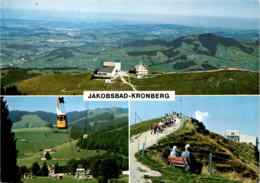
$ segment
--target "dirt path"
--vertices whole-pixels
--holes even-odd
[[[129,154],[130,158],[130,182],[139,183],[151,182],[151,180],[149,179],[144,179],[144,175],[155,176],[161,176],[160,172],[155,171],[137,161],[137,160],[134,155],[137,151],[138,153],[138,143],[139,145],[139,150],[141,150],[144,142],[146,142],[146,148],[151,146],[157,143],[159,139],[163,138],[170,133],[171,133],[177,130],[180,126],[182,122],[179,118],[176,118],[176,122],[172,127],[168,127],[163,133],[153,134],[151,136],[151,131],[149,130],[141,134],[136,135],[130,138],[130,150]]]
[[[124,77],[122,76],[120,76],[122,82],[130,86],[133,90],[133,91],[137,91],[137,90],[133,84],[126,81]]]

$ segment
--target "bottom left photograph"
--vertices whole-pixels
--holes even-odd
[[[128,138],[128,102],[94,102],[84,101],[82,96],[67,96],[63,97],[59,96],[15,97],[1,97],[1,161],[2,167],[1,174],[2,181],[9,180],[11,176],[14,182],[22,182],[26,183],[33,182],[43,183],[54,182],[105,182],[129,182]]]

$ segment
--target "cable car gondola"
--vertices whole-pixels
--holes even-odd
[[[67,116],[65,111],[64,102],[65,104],[64,97],[58,97],[56,107],[57,121],[56,125],[58,129],[67,129],[68,125],[67,120]]]

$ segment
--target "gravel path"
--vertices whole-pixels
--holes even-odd
[[[158,142],[158,139],[164,138],[167,134],[171,133],[177,130],[181,124],[181,119],[177,118],[176,117],[176,122],[172,127],[168,127],[163,133],[151,134],[151,131],[149,130],[141,134],[136,135],[130,138],[130,151],[129,155],[130,159],[130,182],[133,183],[144,183],[148,182],[150,183],[152,181],[149,179],[144,179],[144,175],[155,176],[161,176],[160,172],[152,170],[148,167],[138,162],[134,155],[137,151],[138,153],[138,140],[139,142],[139,147],[141,151],[142,147],[142,146],[145,141],[146,143],[146,148],[149,147]]]
[[[137,91],[137,90],[133,84],[126,81],[124,77],[122,76],[120,76],[122,82],[130,86],[133,90],[133,91]]]

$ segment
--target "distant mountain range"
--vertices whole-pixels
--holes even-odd
[[[79,111],[68,112],[67,115],[68,119],[69,127],[73,132],[75,134],[81,134],[85,132],[92,133],[96,132],[110,125],[115,126],[124,122],[127,122],[128,118],[128,109],[124,108],[119,108],[113,107],[115,108],[105,108],[86,111]],[[9,112],[9,117],[13,123],[13,129],[29,128],[40,127],[44,127],[54,125],[56,124],[56,114],[48,112],[39,111],[33,112],[15,110]]]
[[[123,47],[134,47],[139,48],[138,51],[129,51],[126,53],[130,56],[142,56],[148,58],[150,63],[146,63],[152,71],[179,71],[202,70],[210,70],[221,69],[227,67],[235,67],[243,69],[253,70],[258,71],[259,67],[259,41],[251,42],[250,43],[237,40],[230,38],[221,37],[211,33],[206,34],[190,35],[179,38],[172,41],[158,40],[140,40],[124,44]],[[150,47],[153,46],[161,46],[157,49],[146,51],[145,47]],[[159,59],[155,59],[155,57],[159,57]]]
[[[149,65],[151,71],[175,71],[198,70],[204,70],[228,67],[237,67],[252,70],[258,70],[259,42],[259,30],[243,30],[219,28],[196,27],[172,24],[156,24],[128,23],[119,21],[103,22],[76,22],[54,21],[18,20],[16,19],[3,19],[1,29],[1,62],[0,67],[41,68],[79,68],[87,71],[91,71],[99,68],[102,61],[107,60],[121,61],[123,70],[133,69],[135,65],[141,62]],[[29,74],[37,75],[38,73],[33,72]]]

